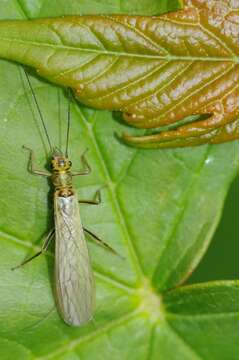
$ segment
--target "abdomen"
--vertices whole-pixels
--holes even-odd
[[[55,219],[55,276],[57,299],[59,310],[65,322],[70,325],[79,326],[89,321],[93,317],[94,297],[94,292],[93,277],[89,255],[80,217],[78,200],[76,195],[65,197],[60,197],[56,194],[54,199]]]

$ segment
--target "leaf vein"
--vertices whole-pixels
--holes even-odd
[[[86,82],[82,82],[85,86],[92,83],[93,82],[97,80],[104,75],[106,75],[110,70],[119,60],[120,59],[116,57],[109,65],[108,63],[108,66],[101,71],[92,78]],[[89,97],[88,98],[89,100]]]
[[[88,342],[107,333],[115,328],[123,325],[126,324],[132,320],[140,313],[137,309],[126,314],[118,319],[112,321],[94,331],[93,331],[87,335],[78,338],[73,340],[54,351],[45,356],[40,357],[36,357],[36,360],[47,360],[73,350],[77,347],[84,343]]]
[[[150,71],[145,74],[146,75],[141,76],[141,75],[134,80],[129,83],[129,84],[119,87],[115,90],[99,97],[98,96],[98,100],[102,100],[112,96],[135,85],[139,82],[143,80],[147,80],[147,78],[156,73],[163,68],[168,65],[168,62],[164,63],[161,63],[160,61],[160,63],[157,67]]]
[[[162,113],[160,116],[156,117],[157,120],[162,119],[160,118],[165,117],[165,115],[171,112],[176,108],[183,104],[184,103],[190,98],[203,90],[207,87],[208,87],[216,81],[218,80],[229,73],[233,68],[236,65],[232,64],[229,68],[226,68],[224,72],[219,74],[218,76],[213,78],[212,80],[202,84],[203,85],[195,89],[195,91],[191,92],[189,92],[188,96],[184,96],[181,101],[177,101],[177,103],[168,110]],[[155,118],[151,120],[152,122]],[[196,114],[196,111],[193,113]],[[201,105],[199,109],[202,107]],[[212,102],[215,102],[215,98],[214,101]],[[205,106],[205,104],[202,105]],[[195,108],[196,110],[196,107]]]
[[[169,322],[167,322],[168,325],[172,332],[181,343],[185,345],[185,347],[188,351],[190,355],[192,360],[194,359],[197,360],[205,360],[198,355],[188,342],[186,342],[184,338],[175,330]]]
[[[41,250],[41,247],[32,243],[28,241],[22,240],[19,238],[5,231],[0,231],[0,236],[3,237],[10,242],[12,242],[26,248],[29,248],[34,250],[37,252]],[[110,277],[102,272],[98,269],[94,269],[94,274],[95,272],[97,276],[103,280],[104,279],[106,280],[105,281],[109,282],[122,289],[126,290],[128,292],[132,291],[135,287],[132,287],[128,284],[122,282],[110,275]],[[44,255],[49,257],[54,258],[54,253],[47,251]]]
[[[28,19],[29,19],[29,17],[25,9],[20,0],[15,0],[15,3],[20,10],[23,16],[24,17]]]
[[[84,115],[79,107],[76,107],[83,121],[87,127],[91,138],[97,152],[98,158],[105,175],[106,180],[109,185],[109,189],[111,194],[112,201],[114,205],[116,214],[118,218],[124,232],[125,236],[125,240],[131,255],[135,270],[138,276],[141,278],[143,274],[143,269],[140,263],[139,256],[136,252],[136,250],[133,244],[127,224],[122,212],[117,195],[112,185],[112,180],[109,172],[105,164],[105,162],[100,150],[96,137],[94,133],[94,127],[91,128],[84,116]]]
[[[126,167],[122,171],[118,178],[119,178],[116,184],[116,186],[117,188],[127,175],[128,172],[132,166],[139,152],[139,149],[136,149],[130,160],[130,161]]]
[[[191,62],[186,65],[186,66],[182,68],[182,70],[176,73],[170,80],[171,81],[166,82],[164,86],[160,87],[160,85],[157,91],[156,92],[155,89],[153,89],[143,97],[139,100],[131,102],[128,105],[127,103],[127,107],[131,107],[142,103],[146,100],[152,97],[154,97],[160,92],[164,90],[168,87],[182,75],[193,65],[193,62]]]
[[[94,32],[90,26],[80,23],[82,24],[79,25],[85,28],[90,32],[88,33],[91,33],[95,39],[98,45],[100,45],[100,46],[103,50],[107,51],[107,50],[102,42],[99,38]]]
[[[189,56],[191,57],[185,56],[178,56],[168,55],[170,56],[152,55],[126,52],[106,51],[94,49],[89,49],[71,46],[68,46],[60,44],[54,44],[43,42],[38,42],[26,40],[21,40],[17,38],[13,38],[1,37],[0,39],[7,42],[12,43],[16,43],[31,46],[51,48],[63,50],[68,50],[82,52],[90,53],[94,53],[102,55],[107,55],[137,58],[148,59],[156,59],[168,61],[189,61],[218,62],[226,62],[230,61],[232,62],[239,63],[239,57],[233,59],[226,57],[215,57]]]
[[[98,57],[100,55],[94,55],[94,56],[89,59],[88,59],[83,63],[79,65],[78,63],[75,67],[72,68],[72,67],[66,70],[59,73],[52,78],[55,80],[56,80],[63,76],[65,76],[65,75],[73,73],[79,70],[83,67],[88,65]]]
[[[239,311],[231,311],[227,312],[216,313],[198,314],[185,314],[179,313],[181,314],[170,312],[166,312],[166,317],[170,318],[171,319],[182,319],[180,318],[186,319],[184,320],[191,319],[197,321],[212,320],[220,318],[221,319],[225,318],[238,316],[239,318]]]
[[[201,29],[205,31],[208,35],[215,39],[220,45],[230,53],[231,53],[232,56],[236,58],[237,56],[232,49],[228,47],[226,43],[224,42],[215,34],[208,28],[204,25],[203,27],[201,24],[199,25]]]
[[[133,27],[127,23],[123,23],[117,19],[112,17],[108,15],[104,15],[103,17],[107,19],[107,18],[112,20],[112,21],[117,23],[127,28],[133,32],[134,32],[141,36],[142,38],[150,43],[158,50],[160,50],[164,52],[166,56],[167,55],[170,53],[168,51],[157,43],[151,38],[142,32],[139,28]]]
[[[183,210],[179,212],[178,216],[176,217],[173,225],[172,225],[170,233],[166,240],[163,248],[157,262],[157,266],[152,277],[155,281],[161,265],[161,261],[160,261],[164,256],[164,254],[167,250],[172,240],[173,239],[179,225],[186,211],[188,203],[190,199],[191,190],[193,189],[197,182],[203,169],[204,169],[206,159],[207,159],[211,150],[211,146],[207,146],[207,150],[206,150],[202,160],[196,170],[195,170],[193,179],[187,190],[184,192],[180,202],[181,204],[181,208],[183,208]],[[170,275],[171,275],[172,271],[170,271],[162,281],[161,277],[160,281],[162,287],[166,282]]]

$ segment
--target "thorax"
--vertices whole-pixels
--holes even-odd
[[[55,188],[55,192],[60,196],[66,197],[71,195],[73,194],[72,187],[72,176],[70,172],[71,171],[53,171],[51,179],[53,184]]]

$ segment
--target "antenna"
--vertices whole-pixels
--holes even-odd
[[[67,130],[66,141],[66,145],[65,156],[68,157],[69,138],[70,127],[71,117],[71,92],[69,87],[68,90],[68,103],[67,120]]]
[[[52,147],[50,139],[43,116],[38,102],[33,88],[29,77],[25,69],[26,68],[23,68],[25,73],[26,77],[28,83],[34,100],[39,116],[41,120],[41,122],[43,126],[46,137],[50,148],[50,151],[53,152],[53,147]]]

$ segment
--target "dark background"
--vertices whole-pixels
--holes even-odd
[[[209,248],[203,259],[201,261],[194,273],[189,280],[190,283],[213,280],[225,280],[239,279],[239,175],[233,182],[227,197],[221,220],[215,233]]]

